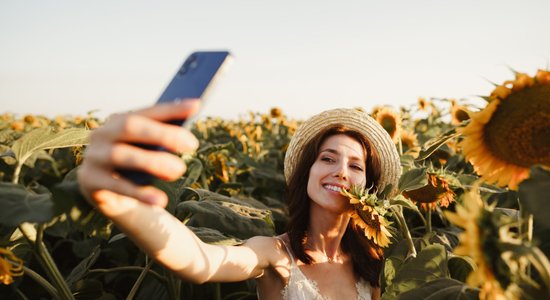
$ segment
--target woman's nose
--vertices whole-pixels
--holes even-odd
[[[335,177],[341,178],[343,180],[347,180],[348,178],[348,171],[346,166],[347,165],[342,163],[337,165],[337,169],[335,171]]]

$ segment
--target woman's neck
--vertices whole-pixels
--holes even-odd
[[[310,212],[310,221],[307,232],[305,249],[309,251],[316,262],[337,262],[342,261],[342,255],[341,242],[347,227],[350,220],[349,214],[345,213],[341,214],[336,214],[322,210],[316,210],[313,206]]]

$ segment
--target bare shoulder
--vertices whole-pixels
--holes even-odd
[[[280,237],[256,236],[247,240],[243,245],[252,249],[257,253],[263,253],[269,256],[278,256],[282,253],[281,251],[284,247],[281,241]]]
[[[280,296],[280,292],[287,283],[290,272],[289,274],[290,259],[284,243],[288,243],[288,240],[285,234],[275,237],[266,237],[260,236],[249,239],[245,244],[249,247],[265,253],[266,262],[267,266],[265,268],[263,273],[257,277],[257,283],[258,291],[262,298],[272,299],[273,298],[278,299]]]
[[[288,258],[288,254],[284,245],[283,241],[287,242],[286,234],[282,234],[284,235],[270,237],[264,236],[259,236],[253,237],[248,240],[242,245],[252,249],[264,262],[263,264],[265,268],[266,267],[271,266],[271,267],[278,266],[282,263],[286,262]]]

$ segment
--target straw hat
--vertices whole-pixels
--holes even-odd
[[[286,153],[284,165],[284,172],[287,183],[294,171],[302,153],[302,149],[315,136],[329,126],[340,125],[359,132],[369,140],[372,146],[378,154],[380,160],[381,172],[377,190],[382,191],[389,183],[396,190],[401,173],[400,159],[393,141],[383,127],[366,113],[355,109],[331,109],[323,112],[312,117],[301,124],[292,138]]]

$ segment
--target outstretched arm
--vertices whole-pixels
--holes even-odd
[[[112,116],[104,126],[94,131],[78,176],[79,185],[83,193],[103,214],[109,218],[141,248],[158,262],[187,280],[199,283],[207,281],[238,281],[260,275],[269,265],[267,253],[273,249],[269,238],[253,238],[242,246],[232,247],[210,245],[203,242],[177,219],[163,209],[167,202],[167,196],[160,190],[151,186],[138,186],[116,174],[115,168],[142,170],[166,180],[178,179],[185,171],[185,166],[180,158],[166,152],[150,151],[131,145],[131,143],[144,143],[158,145],[175,152],[187,152],[196,150],[198,143],[195,137],[188,131],[183,128],[163,123],[162,121],[185,118],[194,113],[199,105],[196,101],[186,101],[178,104],[159,105],[132,113]]]

